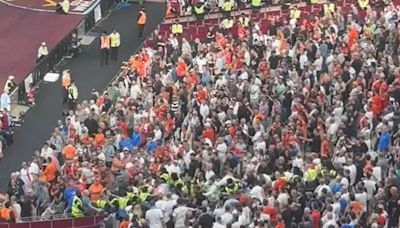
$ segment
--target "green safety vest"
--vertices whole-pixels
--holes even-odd
[[[242,25],[244,27],[248,27],[249,25],[250,19],[247,17],[240,17],[239,20],[240,25]]]
[[[77,88],[73,85],[72,85],[68,87],[68,98],[72,100],[76,100],[78,97],[78,92]]]
[[[231,29],[233,25],[233,23],[231,23],[232,21],[228,19],[224,19],[222,22],[224,30],[225,29]]]
[[[96,206],[101,209],[104,209],[106,207],[107,203],[107,201],[102,199],[100,199],[96,201]]]
[[[171,183],[171,177],[169,173],[164,173],[160,175],[161,180],[162,179],[167,183]]]
[[[318,0],[310,0],[310,3],[313,4],[319,3],[318,2]]]
[[[196,14],[204,14],[204,5],[200,6],[201,7],[196,6],[195,5],[194,10]]]
[[[80,208],[82,207],[82,202],[80,198],[76,196],[74,196],[71,207],[71,216],[74,217],[80,217],[84,216],[83,212]]]
[[[233,6],[231,2],[230,1],[226,1],[223,5],[223,10],[227,12],[230,12],[232,10]]]
[[[129,199],[126,197],[118,197],[118,204],[120,209],[125,209],[128,203]]]
[[[173,24],[171,30],[172,34],[179,34],[183,33],[183,29],[181,24]]]
[[[306,177],[307,181],[315,181],[317,179],[318,173],[317,169],[308,169],[306,172]]]
[[[132,192],[127,192],[127,195],[126,196],[128,199],[133,201],[136,196],[136,194]]]
[[[236,183],[233,184],[235,185],[228,187],[230,186],[226,186],[225,188],[225,192],[229,194],[231,194],[237,192],[239,189],[239,185]]]
[[[359,7],[362,9],[368,8],[367,7],[369,4],[369,0],[358,0]]]
[[[173,187],[175,187],[175,188],[179,185],[177,184],[181,184],[183,188],[184,185],[185,187],[185,183],[180,179],[177,180],[172,183]]]
[[[140,202],[145,202],[147,200],[149,193],[145,192],[139,192],[138,199],[139,197]]]
[[[252,6],[257,7],[261,6],[261,0],[252,0],[251,3]]]

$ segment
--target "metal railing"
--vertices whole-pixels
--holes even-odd
[[[11,102],[14,103],[20,103],[26,101],[26,92],[25,87],[26,81],[35,85],[42,81],[45,75],[49,72],[53,72],[57,71],[57,66],[61,61],[68,53],[72,38],[72,35],[82,23],[84,23],[85,33],[89,31],[96,25],[94,9],[89,13],[77,24],[77,26],[70,31],[49,53],[47,56],[37,63],[34,69],[24,79],[10,94]],[[119,0],[102,0],[99,4],[101,8],[101,15],[107,15]]]
[[[91,228],[98,227],[99,224],[103,222],[104,216],[85,216],[87,217],[75,218],[61,218],[49,220],[21,222],[17,223],[0,223],[0,228],[67,228],[71,227],[80,228]]]

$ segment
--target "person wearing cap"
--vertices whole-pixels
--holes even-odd
[[[38,48],[37,55],[37,59],[36,61],[38,62],[44,58],[49,54],[47,46],[45,42],[42,42],[40,46]]]
[[[146,22],[146,12],[144,7],[143,6],[139,12],[137,19],[138,31],[138,37],[141,38],[142,38],[144,29]]]

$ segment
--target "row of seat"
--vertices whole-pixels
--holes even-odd
[[[221,22],[225,18],[221,17],[216,18],[202,20],[184,21],[181,20],[180,23],[183,27],[184,32],[183,36],[190,40],[197,38],[205,38],[208,31],[208,28],[212,26],[217,27]],[[287,20],[289,13],[289,9],[280,8],[279,10],[275,10],[266,12],[252,13],[251,17],[251,21],[255,22],[255,21],[259,22],[261,30],[264,32],[268,29],[268,25],[270,24],[270,18],[274,16],[279,16],[280,20]],[[311,19],[315,16],[319,15],[323,8],[323,4],[317,4],[313,5],[308,5],[298,8],[301,12],[301,19]],[[159,34],[164,37],[168,37],[171,32],[171,22],[159,24]],[[353,1],[340,0],[336,1],[336,5],[341,7],[345,9],[349,9]],[[233,35],[238,30],[235,26],[233,29]],[[235,15],[237,16],[233,16],[234,20],[237,20],[240,15]]]

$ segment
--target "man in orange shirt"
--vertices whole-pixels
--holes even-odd
[[[90,196],[90,200],[93,202],[99,200],[101,197],[101,193],[102,193],[104,188],[100,181],[102,181],[101,180],[100,176],[96,176],[95,179],[94,183],[91,184],[88,190],[89,190]]]
[[[96,133],[95,136],[94,141],[96,146],[98,146],[98,147],[103,145],[105,140],[105,135],[103,133],[101,128],[99,128],[98,131],[97,135]]]
[[[44,170],[43,174],[47,182],[50,182],[54,180],[56,176],[56,173],[57,169],[54,163],[53,161],[52,163],[52,158],[50,157],[48,157],[46,167]]]
[[[73,146],[73,142],[71,141],[68,142],[70,143],[66,146],[64,148],[62,152],[63,156],[64,154],[64,159],[67,160],[72,160],[74,157],[76,152],[76,148]]]

